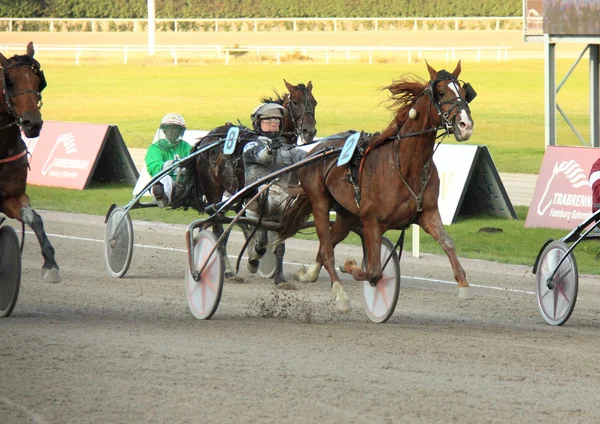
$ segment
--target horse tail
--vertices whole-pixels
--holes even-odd
[[[200,214],[204,213],[205,207],[203,199],[204,194],[201,186],[197,183],[195,161],[193,163],[189,164],[185,167],[185,171],[178,182],[180,186],[180,190],[174,190],[172,195],[171,206],[174,209],[179,209],[188,210],[190,207],[194,209]]]
[[[277,239],[282,241],[291,237],[299,231],[312,213],[312,205],[308,196],[304,193],[289,197],[283,209],[284,211],[280,217],[281,228],[278,233]]]

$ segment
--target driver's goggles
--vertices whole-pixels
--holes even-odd
[[[270,118],[266,119],[263,119],[260,121],[269,124],[278,124],[280,123],[280,119],[278,118]]]

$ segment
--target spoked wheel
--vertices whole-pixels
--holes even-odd
[[[276,233],[269,231],[267,232],[268,242],[266,248],[266,252],[263,256],[259,261],[258,274],[265,278],[273,278],[276,270],[276,258],[275,254],[273,250],[273,242],[275,238]]]
[[[190,270],[188,265],[186,270],[185,281],[186,294],[189,308],[192,314],[199,319],[210,319],[215,312],[219,304],[222,292],[225,268],[223,260],[218,250],[215,250],[209,258],[210,253],[217,242],[216,236],[210,230],[203,230],[194,238],[192,255],[193,261],[193,269],[195,273],[199,272],[207,260],[208,262],[198,281],[195,281]]]
[[[369,319],[374,322],[379,323],[384,323],[391,317],[395,309],[398,299],[400,288],[400,268],[398,256],[394,249],[394,244],[387,238],[383,236],[380,257],[382,267],[392,251],[392,256],[384,269],[382,278],[378,281],[375,287],[371,286],[367,281],[362,282],[362,297],[364,309]],[[363,267],[366,265],[363,259]]]
[[[12,312],[17,301],[20,287],[21,271],[21,256],[18,238],[14,229],[8,226],[4,226],[0,228],[0,317],[8,317]]]
[[[567,244],[559,240],[555,240],[547,245],[540,256],[538,270],[536,275],[537,283],[537,295],[539,311],[546,322],[552,325],[563,325],[570,317],[575,307],[578,291],[578,273],[576,261],[574,256],[571,252],[560,266],[549,284],[548,280],[556,268],[559,262],[566,254],[569,248]]]
[[[124,277],[129,267],[131,261],[133,250],[133,228],[131,219],[125,209],[119,207],[114,209],[111,213],[107,221],[104,243],[105,265],[107,270],[111,276],[118,278]]]

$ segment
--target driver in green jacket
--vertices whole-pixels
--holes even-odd
[[[183,135],[186,129],[184,118],[180,115],[175,113],[168,113],[163,118],[160,125],[158,141],[150,145],[145,158],[146,168],[151,177],[153,177],[163,170],[169,168],[177,161],[189,155],[193,146],[182,140]],[[158,206],[162,208],[170,204],[174,187],[176,180],[181,170],[178,166],[170,173],[164,176],[152,186],[151,191],[156,200]]]

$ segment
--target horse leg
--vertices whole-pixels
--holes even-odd
[[[382,273],[380,256],[381,254],[381,242],[383,230],[378,222],[374,221],[368,221],[364,223],[363,232],[363,240],[365,253],[366,257],[367,265],[365,270],[358,266],[354,260],[346,261],[343,268],[343,271],[351,274],[355,280],[362,281],[368,281],[374,287],[382,277]]]
[[[458,296],[463,299],[472,299],[471,287],[469,285],[466,278],[466,274],[460,263],[456,254],[454,241],[444,230],[440,215],[438,210],[432,211],[423,211],[418,223],[424,231],[434,238],[442,248],[448,257],[453,270],[454,278],[458,284]]]
[[[247,268],[250,273],[254,274],[257,272],[259,265],[259,260],[263,257],[266,252],[268,241],[267,231],[258,230],[257,233],[254,234],[253,239],[248,246],[248,259]]]
[[[327,199],[321,199],[321,201],[313,202],[313,213],[316,230],[320,241],[319,250],[317,258],[317,264],[320,263],[325,267],[330,276],[332,284],[332,294],[335,299],[337,309],[341,312],[349,312],[351,308],[350,302],[342,283],[335,269],[335,259],[330,228],[328,203]],[[343,221],[343,216],[336,217],[336,223],[339,219]]]
[[[3,205],[3,209],[6,215],[11,218],[16,219],[28,225],[35,233],[41,248],[44,263],[42,267],[42,281],[50,283],[59,283],[61,279],[58,266],[55,260],[55,252],[44,230],[43,220],[37,212],[31,208],[28,196],[25,193],[18,198],[5,199]]]
[[[274,281],[275,285],[278,285],[286,282],[286,281],[283,275],[283,259],[285,252],[285,243],[280,243],[275,249],[276,265],[274,277]]]
[[[230,263],[227,251],[227,245],[229,236],[228,232],[223,239],[218,249],[223,261],[225,265],[225,271],[224,276],[226,279],[232,277],[234,274],[232,270],[232,267]],[[218,239],[223,235],[224,231],[222,224],[215,224],[212,228],[213,232]]]
[[[343,210],[336,212],[336,220],[330,230],[331,243],[333,250],[342,241],[346,238],[349,233],[360,221],[347,211]],[[316,262],[308,271],[303,267],[294,274],[294,278],[298,281],[304,283],[309,282],[313,283],[317,281],[321,269],[323,265],[319,255],[318,254]]]

